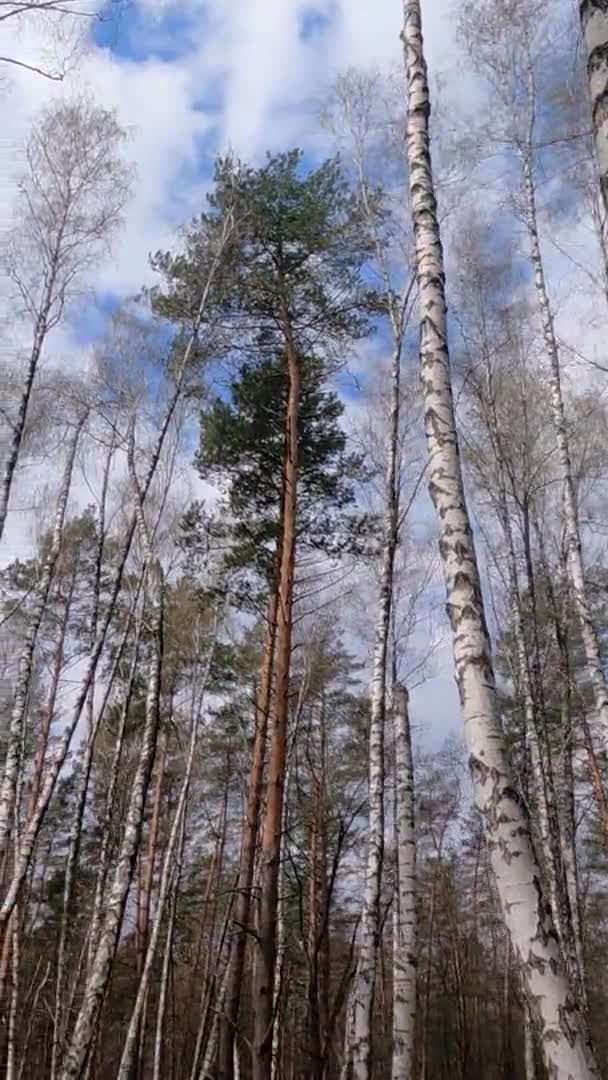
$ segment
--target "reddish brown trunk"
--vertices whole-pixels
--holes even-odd
[[[277,621],[277,588],[272,591],[268,606],[268,622],[259,682],[255,697],[255,726],[240,853],[239,876],[235,901],[225,1006],[219,1041],[218,1076],[222,1080],[234,1080],[234,1046],[239,1014],[241,992],[247,945],[247,929],[250,917],[252,890],[262,794],[266,743],[271,697]]]
[[[310,749],[312,796],[313,803],[311,819],[309,848],[310,852],[308,898],[308,1020],[309,1074],[312,1080],[323,1080],[324,1065],[323,1036],[327,1029],[329,1009],[328,1005],[329,981],[327,938],[327,869],[325,823],[325,759],[324,708],[321,704],[319,716],[319,731],[313,733],[314,744]]]
[[[276,954],[277,900],[287,743],[294,571],[295,561],[298,463],[298,416],[300,389],[300,375],[298,359],[285,317],[287,347],[288,395],[285,428],[284,485],[284,502],[281,563],[278,594],[274,708],[270,744],[266,807],[262,839],[260,869],[260,899],[257,962],[254,996],[254,1027],[253,1080],[268,1080],[271,1068],[273,1013],[273,989]]]

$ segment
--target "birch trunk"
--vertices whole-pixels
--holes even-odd
[[[600,190],[603,207],[603,219],[601,223],[602,246],[606,267],[606,277],[608,281],[608,11],[605,0],[579,0],[580,19],[587,58],[587,69],[591,99],[593,132],[599,173]]]
[[[487,421],[497,465],[497,490],[495,496],[499,519],[506,543],[508,578],[512,602],[513,626],[528,748],[536,802],[537,822],[548,886],[552,914],[566,965],[576,984],[580,974],[573,946],[574,933],[562,858],[561,829],[556,800],[555,782],[546,721],[538,636],[536,626],[537,613],[528,510],[525,506],[523,530],[528,591],[531,600],[533,629],[532,659],[527,645],[517,557],[508,502],[502,439],[495,406],[494,392],[489,361],[485,356],[487,379]]]
[[[60,553],[67,505],[78,444],[86,418],[84,414],[76,425],[70,440],[59,493],[49,550],[46,556],[33,600],[30,619],[20,656],[8,735],[8,740],[2,785],[0,791],[0,856],[4,856],[15,803],[15,795],[20,764],[20,750],[25,721],[36,643],[46,608],[55,569]]]
[[[115,950],[119,939],[127,896],[130,889],[141,836],[147,794],[156,753],[160,716],[160,702],[162,655],[163,597],[163,572],[159,561],[151,556],[141,503],[138,498],[136,511],[147,557],[147,574],[149,585],[149,627],[152,640],[152,651],[148,673],[148,687],[146,697],[146,716],[137,766],[117,865],[105,910],[103,925],[92,966],[84,988],[83,998],[62,1071],[62,1080],[78,1080],[92,1044],[99,1009],[105,995]]]
[[[417,958],[416,951],[416,846],[414,808],[414,777],[407,689],[397,685],[393,690],[393,712],[395,732],[395,803],[394,820],[396,863],[396,882],[393,906],[393,1039],[392,1080],[413,1080],[415,1063],[416,983]]]
[[[131,619],[129,615],[123,640],[119,648],[117,658],[109,680],[104,701],[94,723],[93,716],[95,689],[95,673],[93,673],[88,693],[88,729],[76,799],[76,811],[70,832],[70,837],[64,884],[63,903],[56,970],[55,1012],[54,1016],[51,1070],[50,1079],[55,1080],[59,1063],[59,1054],[65,1038],[65,1025],[62,1014],[67,1014],[64,1008],[64,989],[65,961],[69,928],[73,914],[73,905],[76,876],[80,853],[80,846],[96,737],[101,723],[131,626]],[[114,451],[114,438],[112,438],[104,469],[98,525],[98,534],[91,620],[91,648],[95,644],[98,627],[105,534],[106,504],[111,465]],[[30,814],[33,813],[40,791],[40,782],[38,782]],[[77,984],[73,988],[75,995]]]
[[[530,242],[531,259],[546,351],[550,364],[550,384],[551,408],[563,486],[565,527],[568,549],[568,565],[575,607],[580,624],[588,677],[593,691],[601,745],[604,753],[608,753],[608,687],[602,664],[599,643],[588,599],[585,581],[577,504],[574,486],[562,390],[559,352],[554,329],[553,316],[547,290],[537,222],[536,199],[530,145],[524,153],[522,161],[524,188],[526,199],[526,220]]]
[[[292,337],[288,314],[284,312],[283,319],[286,341],[288,392],[285,426],[282,545],[278,597],[275,672],[275,689],[266,795],[266,808],[262,837],[260,861],[260,907],[259,912],[257,962],[254,984],[254,1031],[253,1080],[268,1080],[271,1067],[273,1023],[273,995],[276,948],[278,884],[287,748],[294,572],[295,562],[299,436],[298,420],[301,379],[297,351]]]
[[[91,651],[89,662],[72,713],[63,733],[62,739],[49,769],[35,810],[22,837],[19,860],[0,910],[0,927],[5,926],[16,902],[21,886],[30,867],[38,835],[54,791],[56,782],[67,755],[71,741],[93,682],[120,590],[125,569],[137,523],[137,517],[133,516],[129,525],[104,620]],[[200,303],[176,372],[174,390],[169,402],[140,494],[141,500],[145,500],[156,471],[171,423],[184,392],[189,365],[207,310],[212,287],[235,227],[234,215],[229,211],[201,296]],[[0,824],[2,810],[0,805]]]
[[[199,704],[193,706],[191,730],[185,771],[163,861],[157,906],[151,936],[147,945],[135,1003],[131,1016],[122,1054],[117,1080],[129,1080],[134,1064],[140,1024],[160,935],[165,908],[169,894],[175,854],[180,845],[180,836],[184,827],[182,820],[185,815],[198,741],[198,737],[204,697],[214,653],[217,629],[214,630],[212,641],[210,645],[203,678]]]
[[[22,444],[33,386],[44,346],[50,327],[51,311],[55,297],[55,290],[66,222],[64,217],[51,257],[46,277],[46,282],[34,328],[34,334],[16,418],[12,425],[12,435],[0,486],[0,541],[4,531],[12,486]]]
[[[529,1007],[525,1004],[524,1009],[524,1060],[525,1080],[536,1080],[536,1073],[534,1051],[534,1041],[532,1020]]]
[[[4,925],[10,916],[22,883],[29,869],[39,831],[55,788],[56,781],[67,755],[71,741],[92,685],[122,584],[122,580],[138,521],[138,515],[134,514],[129,524],[105,616],[92,650],[87,668],[70,719],[66,725],[62,739],[48,773],[35,810],[22,839],[19,861],[0,911],[0,927]],[[202,292],[199,307],[177,369],[175,387],[165,414],[143,485],[138,486],[138,499],[143,506],[158,466],[168,431],[185,388],[189,362],[197,341],[207,308],[213,282],[234,227],[233,217],[229,215],[218,249]]]
[[[154,1045],[153,1080],[161,1080],[162,1052],[163,1031],[173,943],[177,907],[183,862],[185,838],[186,814],[182,814],[181,831],[173,877],[173,881],[166,938],[160,984]]]
[[[354,1080],[370,1080],[372,1064],[372,1045],[371,1032],[380,926],[380,895],[384,849],[384,748],[386,700],[386,672],[393,586],[393,573],[398,531],[398,497],[396,484],[399,425],[401,347],[398,342],[394,348],[391,373],[391,395],[389,440],[386,463],[384,533],[379,595],[374,648],[369,737],[369,812],[368,841],[364,896],[361,919],[359,955],[353,990],[354,1025],[352,1050],[349,1054],[352,1062]]]
[[[20,933],[19,918],[19,906],[16,906],[10,929],[12,942],[12,982],[8,1022],[8,1034],[7,1053],[6,1080],[15,1080],[16,1074],[16,1045],[19,990],[20,947],[19,940]]]
[[[407,147],[421,314],[421,370],[430,471],[430,492],[437,513],[441,557],[444,569],[448,609],[452,629],[456,679],[458,683],[475,800],[483,821],[502,913],[520,965],[548,1069],[555,1080],[585,1080],[598,1074],[576,1003],[560,964],[559,947],[550,914],[542,894],[540,870],[533,852],[526,814],[512,776],[497,715],[495,682],[474,543],[465,498],[450,375],[444,264],[431,161],[429,132],[430,98],[422,35],[420,0],[404,0],[404,47],[408,95]]]
[[[98,945],[104,897],[109,865],[110,835],[115,795],[125,738],[126,727],[139,664],[143,617],[141,609],[136,618],[133,654],[126,685],[114,747],[103,816],[101,824],[101,846],[96,877],[92,916],[88,940],[88,968],[89,972]],[[140,582],[134,604],[139,601]],[[130,632],[130,626],[127,626],[126,634]]]

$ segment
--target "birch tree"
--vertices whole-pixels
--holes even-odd
[[[599,181],[603,210],[601,224],[604,258],[607,258],[608,246],[608,119],[606,111],[606,103],[608,95],[608,13],[602,0],[579,0],[579,11],[584,45],[587,61],[587,71],[591,101],[593,133],[599,173]],[[608,264],[605,272],[608,276]]]
[[[22,768],[21,751],[25,735],[25,720],[35,648],[39,630],[44,615],[54,573],[61,547],[67,506],[78,445],[87,416],[84,412],[76,421],[70,439],[58,500],[50,544],[36,592],[36,602],[31,614],[30,623],[19,662],[0,797],[0,851],[4,857],[10,825],[16,812],[15,795]]]
[[[429,132],[430,98],[419,0],[405,0],[403,39],[408,101],[407,140],[412,214],[415,238],[421,320],[421,371],[428,451],[430,492],[438,517],[440,550],[444,568],[448,608],[453,637],[455,671],[461,700],[469,765],[476,803],[482,816],[504,919],[519,961],[547,1066],[557,1078],[597,1076],[597,1068],[585,1037],[581,1017],[561,965],[555,931],[541,892],[541,874],[533,853],[527,819],[512,776],[498,722],[494,676],[476,555],[464,492],[450,376],[444,262],[431,162]]]
[[[15,291],[15,309],[22,317],[32,342],[24,352],[23,372],[14,402],[3,402],[3,417],[9,428],[8,447],[0,485],[0,540],[4,530],[14,476],[26,432],[26,424],[35,380],[50,332],[62,321],[66,305],[107,250],[120,225],[131,185],[131,169],[120,156],[126,137],[114,114],[82,98],[53,105],[42,114],[28,140],[26,151],[26,170],[20,180],[15,225],[6,243],[3,258],[5,272]]]
[[[358,966],[351,992],[353,1016],[352,1041],[345,1046],[345,1057],[352,1059],[353,1077],[363,1080],[371,1075],[372,1055],[371,1034],[377,957],[380,929],[380,896],[384,849],[385,814],[384,810],[386,687],[395,557],[402,521],[399,497],[399,470],[402,349],[410,308],[413,278],[400,283],[391,269],[393,253],[388,236],[382,226],[383,220],[370,172],[374,167],[373,157],[388,148],[377,141],[389,118],[382,118],[377,99],[381,93],[377,79],[351,71],[335,83],[325,114],[325,122],[350,157],[357,190],[374,245],[374,264],[381,281],[392,343],[389,402],[389,423],[384,470],[382,555],[379,574],[378,605],[374,642],[369,735],[369,825],[365,888],[361,920]]]
[[[557,453],[563,488],[563,509],[568,548],[568,567],[585,649],[588,677],[594,691],[599,741],[603,751],[608,741],[608,686],[601,659],[599,642],[588,597],[584,566],[576,488],[574,482],[568,425],[564,403],[562,367],[553,311],[548,288],[540,235],[536,178],[538,144],[550,134],[540,127],[539,116],[541,101],[537,87],[546,27],[546,14],[529,0],[519,0],[509,13],[510,46],[506,52],[503,45],[504,17],[492,0],[476,0],[466,6],[461,23],[462,31],[472,56],[493,89],[493,96],[499,110],[500,142],[513,153],[520,172],[521,194],[515,205],[528,233],[529,256],[548,367],[551,413],[554,425]],[[497,64],[503,76],[497,81],[493,73]]]

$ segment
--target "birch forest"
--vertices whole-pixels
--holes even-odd
[[[3,220],[0,255],[0,1071],[8,1080],[583,1080],[608,1076],[608,513],[608,157],[608,3],[596,0],[382,0],[376,17],[391,26],[389,61],[316,62],[298,92],[299,139],[281,142],[271,123],[249,140],[260,74],[243,66],[241,141],[199,124],[185,163],[172,171],[171,150],[140,152],[132,98],[166,147],[177,146],[181,119],[170,104],[171,35],[220,32],[221,3],[155,5],[54,0],[0,0],[0,105],[9,131],[17,100],[28,102],[20,138],[0,140]],[[288,7],[298,11],[302,49],[321,50],[344,4],[253,3],[279,34]],[[96,90],[93,63],[156,72],[156,106],[116,77],[114,97]],[[288,79],[290,53],[268,46],[262,59],[268,78]],[[153,170],[167,177],[162,216],[154,201]],[[158,52],[133,44],[145,23]]]

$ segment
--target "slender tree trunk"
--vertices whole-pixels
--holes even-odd
[[[0,794],[0,857],[4,856],[14,808],[14,802],[20,764],[20,752],[36,644],[40,628],[45,612],[54,573],[61,549],[66,511],[76,454],[86,416],[84,414],[74,429],[68,448],[57,505],[49,550],[45,558],[40,577],[33,600],[28,628],[20,656],[9,729],[4,772]]]
[[[77,564],[75,564],[74,573],[71,578],[70,585],[63,607],[58,638],[54,648],[49,689],[46,703],[41,710],[40,725],[37,737],[33,768],[27,804],[26,820],[31,820],[40,792],[51,726],[53,719],[64,659],[65,640],[67,632],[68,618],[75,590]]]
[[[242,831],[238,880],[231,931],[225,1003],[225,1014],[222,1018],[219,1039],[218,1080],[233,1080],[234,1053],[248,936],[247,931],[250,919],[252,890],[262,794],[267,734],[272,692],[272,678],[277,622],[277,591],[274,587],[268,605],[266,638],[263,651],[259,684],[255,694],[255,725]]]
[[[16,1045],[20,979],[19,975],[20,961],[20,934],[19,905],[17,905],[11,924],[12,972],[12,981],[8,1021],[7,1055],[6,1080],[16,1080]]]
[[[182,814],[181,833],[177,856],[176,865],[173,872],[173,880],[167,929],[159,991],[159,999],[157,1013],[154,1046],[153,1080],[161,1080],[162,1070],[162,1053],[163,1033],[171,959],[174,935],[176,915],[182,868],[185,836],[186,814]]]
[[[137,615],[133,646],[133,655],[126,684],[115,741],[106,795],[103,818],[100,824],[101,844],[97,868],[93,905],[88,941],[88,957],[87,968],[89,972],[98,946],[105,891],[109,865],[112,817],[129,712],[139,664],[143,617],[142,611]],[[140,582],[135,602],[139,601]]]
[[[69,721],[64,730],[63,736],[49,770],[34,813],[22,838],[19,861],[0,911],[0,928],[4,927],[10,917],[24,879],[30,867],[39,831],[47,811],[59,773],[64,763],[83,708],[92,685],[121,587],[124,572],[139,516],[134,515],[129,524],[109,601],[101,628],[94,643],[84,677]],[[207,310],[212,288],[235,227],[234,217],[231,210],[228,215],[201,294],[200,302],[175,374],[175,386],[167,407],[139,497],[143,505],[156,471],[170,426],[185,389],[191,359]],[[2,819],[1,794],[0,796],[0,824]]]
[[[461,703],[475,800],[483,819],[491,861],[504,919],[526,983],[526,991],[535,1016],[547,1065],[556,1080],[597,1077],[597,1068],[585,1038],[584,1025],[560,963],[560,952],[552,921],[541,891],[541,874],[532,849],[528,820],[511,773],[498,720],[493,669],[478,567],[464,491],[450,375],[443,256],[431,161],[429,132],[430,98],[422,35],[420,0],[404,0],[404,45],[408,92],[407,145],[421,317],[421,361],[426,431],[430,462],[430,492],[436,509],[454,651],[455,668]]]
[[[386,463],[385,488],[385,512],[382,561],[374,649],[369,736],[369,817],[367,858],[360,933],[359,955],[353,990],[354,1024],[354,1040],[351,1053],[354,1080],[370,1080],[372,1065],[372,1020],[380,923],[380,895],[384,849],[384,737],[386,702],[386,671],[393,585],[393,572],[398,530],[398,495],[396,486],[399,425],[401,348],[398,343],[394,349],[391,376],[391,399],[389,440]]]
[[[593,690],[599,730],[599,737],[603,752],[608,754],[608,688],[602,664],[599,643],[587,594],[584,573],[578,514],[571,462],[562,390],[559,352],[554,330],[553,317],[547,291],[537,223],[536,200],[530,148],[523,155],[522,163],[527,212],[526,217],[531,249],[531,258],[546,350],[550,363],[550,387],[552,416],[555,429],[559,463],[564,491],[564,511],[568,553],[568,565],[575,607],[580,623],[588,677]]]
[[[183,829],[182,820],[185,814],[195,759],[203,701],[215,648],[217,629],[215,629],[209,648],[202,684],[201,695],[198,705],[193,701],[191,730],[185,771],[164,857],[160,883],[158,901],[155,914],[152,933],[146,947],[135,1004],[132,1012],[117,1076],[117,1080],[129,1080],[134,1063],[134,1055],[136,1050],[140,1023],[148,989],[170,887],[175,854],[180,844],[179,838]]]
[[[300,391],[300,369],[296,348],[288,328],[286,345],[288,381],[288,396],[285,422],[284,503],[281,563],[278,594],[274,708],[272,714],[266,804],[260,856],[260,900],[257,959],[254,993],[254,1033],[253,1080],[268,1080],[271,1066],[273,1016],[273,994],[276,944],[278,884],[287,748],[294,570],[295,565],[298,463],[298,418]]]
[[[39,363],[48,333],[52,307],[54,300],[66,219],[60,227],[50,259],[50,267],[45,276],[46,282],[35,324],[32,346],[29,357],[17,413],[15,420],[11,423],[12,435],[0,486],[0,541],[4,531],[11,490],[22,444],[32,391]]]
[[[147,950],[151,901],[159,828],[164,775],[167,737],[165,727],[160,731],[159,746],[156,764],[156,778],[152,801],[152,810],[148,840],[148,845],[142,877],[140,901],[138,907],[138,921],[137,925],[138,945],[138,973],[140,980],[143,972]]]
[[[427,1080],[430,1009],[433,957],[435,930],[436,897],[437,887],[437,877],[439,870],[439,860],[433,866],[432,870],[431,889],[428,918],[429,922],[427,955],[426,962],[421,1030],[420,1053],[420,1080]]]
[[[413,1080],[415,1056],[417,942],[416,923],[416,846],[414,808],[414,777],[407,689],[396,685],[393,689],[393,715],[395,731],[395,801],[394,820],[396,863],[396,880],[393,904],[393,1041],[392,1080]]]
[[[580,19],[587,58],[587,70],[591,100],[593,132],[599,173],[600,189],[603,207],[601,227],[603,255],[606,261],[605,272],[608,281],[608,11],[605,0],[579,0]]]
[[[145,803],[156,752],[160,715],[161,674],[162,667],[164,580],[160,563],[153,555],[143,509],[145,496],[139,486],[134,467],[134,434],[132,430],[129,442],[129,468],[135,496],[135,515],[145,556],[149,598],[149,629],[151,640],[151,655],[148,674],[144,727],[138,764],[132,787],[125,827],[112,887],[106,906],[98,946],[85,986],[83,999],[61,1074],[62,1080],[78,1080],[92,1044],[100,1008],[106,991],[140,843]]]
[[[524,1006],[524,1058],[525,1080],[536,1080],[536,1073],[534,1049],[534,1040],[532,1019],[529,1007],[526,1003]]]
[[[139,985],[135,1011],[139,1012],[135,1038],[131,1041],[131,1024],[127,1035],[128,1047],[128,1065],[124,1074],[125,1080],[136,1080],[140,1070],[140,1053],[145,1033],[145,1020],[148,978],[144,979],[148,946],[150,911],[159,829],[165,765],[167,734],[164,725],[159,734],[159,746],[156,763],[156,778],[152,800],[152,810],[148,838],[148,847],[142,872],[139,878],[136,930],[137,954],[137,966]],[[146,982],[143,1001],[138,1007],[142,982]],[[161,898],[156,918],[162,920]],[[126,1042],[123,1057],[127,1051]]]

